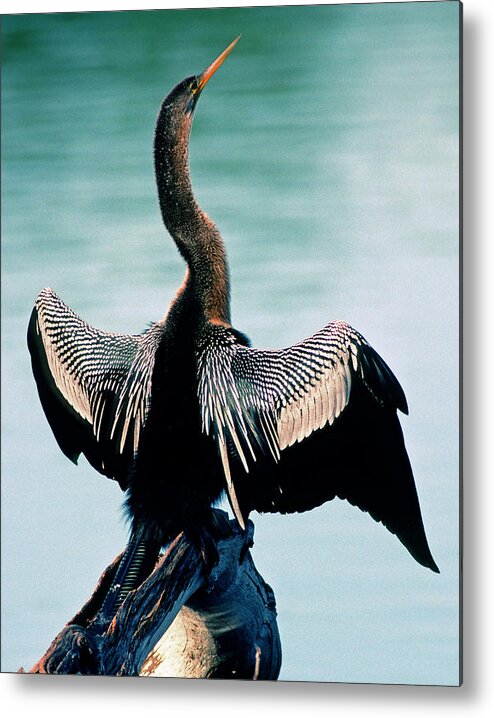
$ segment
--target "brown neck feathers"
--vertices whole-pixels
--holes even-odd
[[[183,111],[165,100],[158,118],[155,137],[155,169],[160,207],[164,223],[189,267],[187,282],[187,290],[191,291],[206,319],[210,321],[230,324],[229,282],[227,260],[223,241],[216,226],[197,204],[191,188],[188,157],[189,138],[193,113]]]

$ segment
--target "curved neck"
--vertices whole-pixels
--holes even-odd
[[[207,215],[200,209],[194,197],[190,180],[188,154],[189,138],[192,121],[192,113],[180,113],[165,101],[159,113],[156,127],[154,153],[156,178],[160,207],[164,223],[188,265],[189,270],[184,289],[190,292],[207,320],[225,323],[230,323],[229,281],[227,261],[223,241],[217,228]]]

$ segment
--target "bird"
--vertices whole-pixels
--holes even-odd
[[[204,88],[239,40],[238,36],[201,74],[188,77],[173,88],[160,105],[154,133],[154,168],[161,219],[186,264],[184,279],[163,318],[136,335],[106,332],[88,325],[48,287],[38,295],[29,321],[28,342],[33,372],[42,406],[60,449],[75,464],[82,453],[95,470],[120,483],[130,524],[130,538],[121,565],[120,594],[111,607],[112,611],[153,566],[157,553],[183,531],[200,546],[206,563],[214,563],[214,522],[212,508],[226,493],[232,512],[243,531],[251,511],[285,514],[308,511],[336,497],[348,501],[394,533],[418,563],[438,573],[426,536],[417,491],[398,413],[408,414],[406,396],[392,370],[359,332],[343,321],[332,321],[311,337],[279,350],[254,349],[246,335],[231,324],[230,277],[225,245],[218,228],[198,204],[192,190],[189,168],[189,137],[198,100]]]

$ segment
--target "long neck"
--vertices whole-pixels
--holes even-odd
[[[230,306],[228,269],[224,243],[216,226],[197,204],[192,191],[189,172],[188,149],[192,115],[174,112],[173,106],[166,106],[166,100],[161,109],[156,126],[154,154],[156,178],[160,207],[164,223],[188,265],[188,271],[184,288],[194,299],[207,320],[230,324]]]

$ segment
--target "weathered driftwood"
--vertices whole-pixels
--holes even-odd
[[[281,646],[277,627],[274,594],[255,568],[249,549],[252,544],[253,526],[250,521],[245,535],[222,511],[216,511],[218,534],[216,538],[220,562],[207,577],[200,553],[184,534],[179,535],[160,559],[151,575],[134,591],[129,594],[109,625],[104,624],[100,611],[103,600],[111,585],[121,559],[121,555],[104,571],[91,598],[56,637],[45,654],[29,672],[36,673],[103,675],[135,675],[206,678],[233,678],[275,680],[278,676],[281,662]]]

